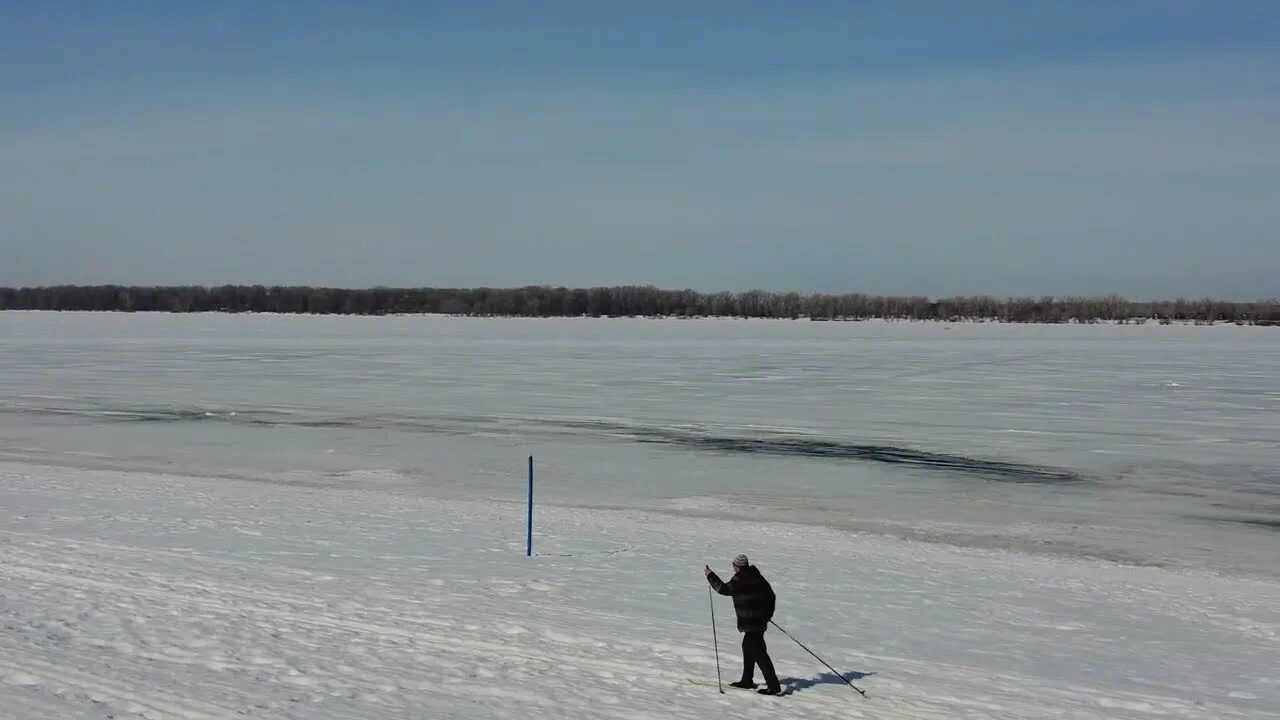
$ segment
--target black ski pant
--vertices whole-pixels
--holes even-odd
[[[744,660],[744,671],[741,679],[743,683],[753,683],[755,665],[759,665],[767,687],[776,689],[780,687],[772,662],[767,653],[767,649],[763,631],[744,633],[742,645]]]

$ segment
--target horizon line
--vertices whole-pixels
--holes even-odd
[[[999,301],[1102,301],[1138,304],[1159,304],[1185,302],[1207,302],[1239,305],[1280,304],[1280,296],[1262,297],[1245,300],[1202,295],[1136,299],[1117,292],[1098,294],[1068,293],[1042,293],[1034,295],[984,292],[964,294],[931,295],[919,293],[873,293],[854,290],[836,291],[802,290],[772,290],[764,288],[702,290],[692,287],[664,287],[651,283],[631,283],[604,285],[572,285],[543,283],[515,285],[395,285],[344,286],[320,284],[213,283],[131,284],[109,283],[61,283],[30,285],[0,285],[0,293],[64,290],[199,290],[210,291],[226,289],[303,290],[345,292],[408,291],[457,292],[515,292],[535,290],[559,292],[589,292],[595,290],[641,290],[663,293],[693,293],[703,296],[763,294],[767,296],[797,296],[801,298],[849,298],[886,299],[940,302],[959,300],[989,299]]]

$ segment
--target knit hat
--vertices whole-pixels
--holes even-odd
[[[735,557],[733,561],[733,565],[743,568],[749,567],[750,563],[747,555],[744,554],[740,554]]]

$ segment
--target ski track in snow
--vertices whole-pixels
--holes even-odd
[[[1280,585],[1269,581],[939,546],[802,526],[688,519],[635,511],[538,507],[535,558],[523,557],[523,506],[333,488],[305,489],[263,483],[0,464],[0,716],[16,718],[705,718],[727,713],[769,718],[1277,718],[1280,705]],[[780,674],[794,692],[783,699],[716,690],[703,562],[721,570],[738,551],[750,552],[779,592],[779,623],[854,680],[872,696],[864,700],[775,629],[766,636]],[[737,679],[741,657],[729,599],[715,598],[724,680]]]

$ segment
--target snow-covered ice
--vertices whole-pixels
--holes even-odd
[[[1280,718],[1280,583],[1215,574],[938,545],[799,525],[681,517],[646,511],[539,506],[534,558],[523,555],[523,505],[425,497],[384,488],[310,487],[205,477],[52,468],[11,462],[0,465],[0,716],[16,718],[702,718],[724,716],[936,720],[962,718]],[[779,592],[778,622],[871,695],[864,700],[776,630],[767,636],[780,675],[794,693],[782,699],[717,689],[703,562],[721,570],[742,551],[749,552]],[[725,681],[736,679],[740,657],[728,599],[715,598]]]
[[[1272,328],[564,319],[536,320],[50,313],[0,314],[0,720],[104,718],[704,718],[717,716],[926,720],[966,718],[1280,718],[1280,333]],[[784,699],[717,691],[704,562],[723,571],[738,552],[753,557],[780,593],[780,623],[870,693],[865,700],[776,630],[767,636],[778,669],[794,692]],[[527,454],[538,458],[536,558],[524,558],[523,466]],[[715,597],[725,681],[736,678],[740,658],[730,601]]]

